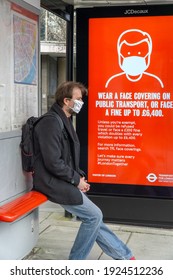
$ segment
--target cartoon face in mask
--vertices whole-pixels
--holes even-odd
[[[159,84],[163,89],[164,85],[162,80],[157,76],[149,72],[151,71],[146,69],[149,69],[152,50],[152,39],[150,35],[146,32],[139,29],[128,29],[121,33],[117,41],[118,62],[119,66],[123,72],[117,73],[108,78],[105,84],[106,89],[109,85],[115,78],[122,77],[121,80],[122,82],[123,77],[131,82],[137,82],[141,80],[143,76],[147,79],[146,77],[151,77],[157,80]]]
[[[80,111],[84,103],[83,101],[75,99],[74,101],[73,99],[74,105],[73,107],[70,107],[73,111],[74,112],[78,114]]]
[[[127,30],[121,34],[118,40],[117,45],[119,64],[120,68],[125,72],[127,76],[138,76],[144,73],[145,70],[149,67],[150,61],[150,57],[152,49],[152,43],[151,38],[149,34],[140,30],[134,29],[130,29],[132,30]]]

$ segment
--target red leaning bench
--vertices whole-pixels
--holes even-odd
[[[46,196],[43,194],[36,191],[31,191],[27,193],[26,193],[15,199],[1,206],[0,207],[0,222],[13,222],[30,212],[48,200]]]

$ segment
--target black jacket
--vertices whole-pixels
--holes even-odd
[[[78,205],[83,203],[82,196],[77,186],[80,180],[80,177],[84,175],[83,171],[81,171],[79,167],[80,145],[77,135],[74,129],[70,118],[67,118],[65,114],[59,105],[54,103],[49,112],[54,112],[60,116],[64,125],[63,130],[58,119],[54,116],[49,115],[41,119],[34,129],[34,144],[35,156],[33,180],[34,189],[41,192],[47,196],[50,201],[61,204],[72,205]]]

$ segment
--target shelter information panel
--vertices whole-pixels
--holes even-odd
[[[35,12],[31,5],[30,10],[26,9],[19,5],[12,2],[15,2],[2,0],[0,3],[0,24],[1,28],[0,33],[1,37],[0,44],[0,60],[1,64],[0,71],[0,132],[9,132],[20,129],[23,123],[29,116],[38,115],[38,32],[39,16]]]

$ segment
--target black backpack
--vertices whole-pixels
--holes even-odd
[[[52,113],[49,112],[39,117],[35,117],[33,116],[27,119],[26,123],[22,126],[22,133],[20,145],[21,150],[21,154],[22,166],[23,170],[27,172],[33,172],[34,154],[34,153],[33,132],[36,125],[43,117],[50,116],[50,115],[56,117],[58,120],[60,124],[62,130],[64,129],[64,125],[62,120],[58,114],[52,112]]]

